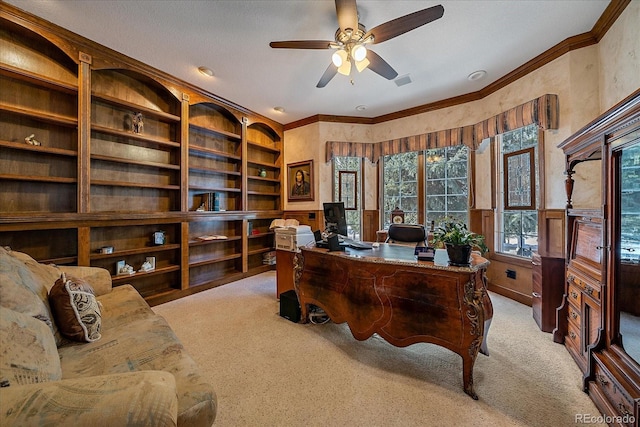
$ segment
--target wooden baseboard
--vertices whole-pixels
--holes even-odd
[[[508,288],[500,286],[495,284],[489,283],[488,288],[489,291],[494,292],[501,295],[521,303],[532,307],[532,297],[528,295],[520,293]]]

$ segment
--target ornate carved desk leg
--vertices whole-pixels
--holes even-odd
[[[484,335],[482,343],[480,347],[480,352],[485,355],[489,357],[489,352],[488,348],[487,339],[488,334],[492,320],[493,314],[493,308],[492,303],[487,291],[487,282],[486,271],[482,271],[482,286],[484,317],[484,328],[483,335]]]
[[[306,323],[308,320],[308,309],[307,304],[303,301],[302,297],[302,293],[300,291],[300,280],[303,272],[304,266],[304,258],[301,252],[297,252],[293,259],[294,281],[294,289],[297,295],[298,299],[301,309],[301,318],[300,323]]]
[[[462,354],[463,364],[463,385],[465,393],[477,401],[478,397],[474,390],[473,369],[475,362],[478,353],[484,337],[484,316],[485,314],[483,304],[486,292],[483,282],[480,284],[480,288],[476,289],[475,279],[473,276],[470,281],[465,285],[464,301],[467,307],[466,316],[470,326],[469,331],[471,338],[467,352]],[[482,282],[482,276],[480,280]]]

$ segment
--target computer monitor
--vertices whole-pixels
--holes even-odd
[[[325,225],[325,233],[333,233],[347,237],[347,227],[345,210],[343,202],[325,202],[323,205]]]

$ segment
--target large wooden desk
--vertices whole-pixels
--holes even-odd
[[[485,321],[491,319],[493,312],[491,302],[486,291],[485,270],[490,261],[475,255],[470,267],[435,266],[433,262],[416,261],[412,247],[382,244],[377,249],[334,252],[318,248],[304,248],[294,257],[295,287],[302,311],[302,322],[308,321],[309,305],[315,305],[323,309],[334,323],[347,323],[356,340],[365,340],[376,333],[394,346],[403,347],[420,342],[438,344],[462,356],[464,392],[477,400],[473,385],[473,367],[478,353],[485,337]]]

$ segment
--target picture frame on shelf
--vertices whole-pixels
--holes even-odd
[[[313,164],[313,160],[300,161],[302,162],[291,163],[287,165],[288,189],[288,201],[314,201],[314,185]]]

